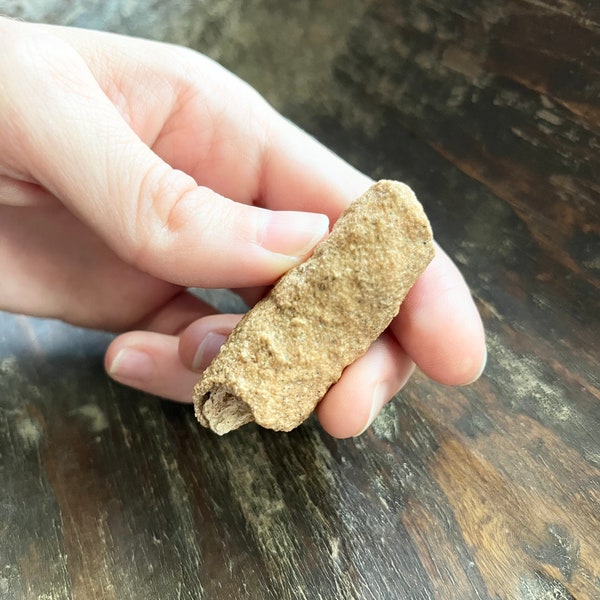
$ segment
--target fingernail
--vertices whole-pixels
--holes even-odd
[[[227,337],[221,334],[213,332],[207,334],[199,345],[192,363],[192,369],[195,371],[203,371],[212,361],[218,353],[222,345],[226,341]]]
[[[469,385],[473,383],[478,380],[483,373],[486,367],[487,361],[487,347],[484,347],[484,353],[482,362],[479,370],[475,377],[465,384],[463,385]]]
[[[325,215],[313,213],[286,211],[272,211],[266,223],[262,238],[259,242],[263,247],[271,252],[297,258],[301,258],[308,254],[312,249],[328,232],[329,221]]]
[[[154,362],[150,355],[142,351],[131,348],[124,348],[117,353],[110,366],[108,371],[109,375],[116,379],[122,380],[143,382],[151,379],[154,372]]]
[[[357,437],[363,434],[371,425],[381,410],[388,400],[388,387],[384,382],[376,384],[372,394],[370,412],[367,420],[363,428],[353,437]]]

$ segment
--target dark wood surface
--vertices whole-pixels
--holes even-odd
[[[600,99],[600,6],[596,0],[467,1],[433,0],[320,2],[228,1],[188,4],[175,11],[169,2],[43,3],[0,2],[0,11],[27,18],[114,30],[183,43],[209,53],[260,89],[277,107],[367,173],[408,181],[425,205],[438,239],[463,269],[485,320],[489,351],[488,369],[479,382],[464,388],[445,388],[417,375],[363,438],[341,441],[329,438],[313,420],[287,435],[249,427],[220,439],[197,425],[189,407],[170,404],[111,383],[103,372],[101,358],[110,335],[20,316],[0,314],[0,599],[296,598],[524,599],[600,599]]]

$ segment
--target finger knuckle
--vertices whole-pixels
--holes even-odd
[[[138,196],[135,203],[135,214],[129,226],[130,232],[129,237],[133,246],[131,253],[135,265],[145,270],[150,266],[168,261],[170,249],[179,232],[189,218],[190,193],[197,188],[195,181],[183,172],[171,169],[168,165],[159,164],[145,171],[139,186]]]

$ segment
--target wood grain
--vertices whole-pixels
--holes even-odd
[[[0,12],[42,20],[109,29],[183,43],[207,52],[259,88],[279,109],[371,176],[405,180],[424,204],[438,239],[462,269],[484,318],[488,337],[489,365],[480,382],[462,389],[445,388],[417,375],[362,438],[344,441],[330,439],[313,420],[287,435],[248,427],[221,439],[197,426],[191,408],[170,404],[111,383],[102,371],[101,358],[110,336],[42,320],[0,313],[0,599],[272,598],[593,600],[600,597],[600,123],[600,8],[594,0],[511,0],[505,1],[393,0],[335,3],[215,0],[173,12],[165,2],[108,2],[92,9],[87,3],[0,3]]]

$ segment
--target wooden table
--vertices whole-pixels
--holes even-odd
[[[596,0],[513,0],[508,2],[432,0],[271,3],[215,1],[173,10],[169,2],[89,3],[0,3],[0,10],[28,18],[109,29],[184,43],[213,55],[256,86],[283,111],[368,174],[405,180],[415,188],[429,215],[438,239],[462,268],[486,322],[489,364],[479,383],[454,390],[416,376],[364,437],[341,442],[329,438],[314,420],[287,435],[249,427],[221,439],[197,426],[190,407],[174,405],[113,384],[104,374],[100,359],[110,336],[24,316],[0,314],[0,599],[83,599],[212,598],[335,599],[600,599],[600,241],[600,6]]]

